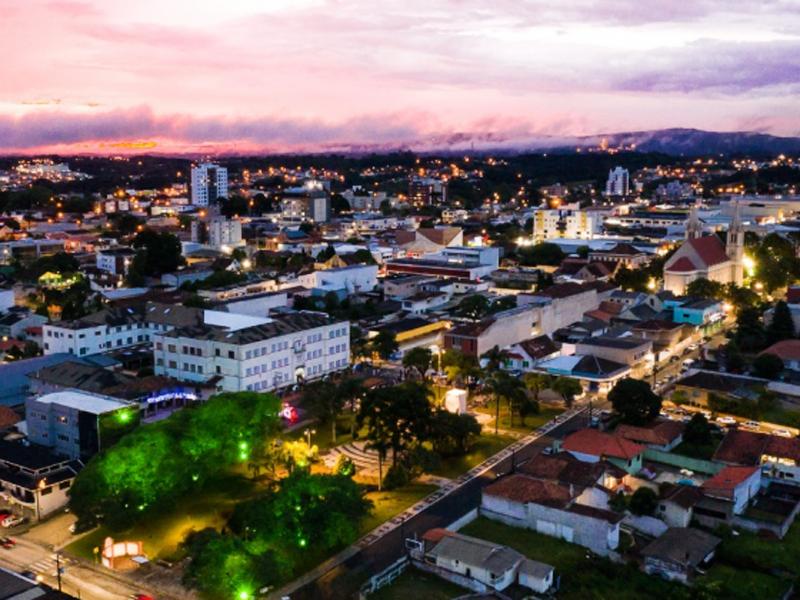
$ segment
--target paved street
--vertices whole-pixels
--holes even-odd
[[[362,583],[394,562],[403,553],[403,540],[408,537],[420,537],[431,528],[447,526],[479,505],[482,488],[496,480],[499,476],[511,472],[515,465],[530,459],[552,443],[554,437],[559,437],[587,425],[588,413],[579,409],[569,415],[559,417],[546,434],[536,432],[513,444],[457,479],[451,489],[441,489],[363,538],[356,543],[300,579],[269,596],[276,599],[288,594],[294,600],[329,598],[345,598],[356,592]]]

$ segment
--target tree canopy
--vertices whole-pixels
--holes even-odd
[[[623,422],[634,425],[641,425],[658,416],[662,401],[660,397],[654,393],[647,382],[639,379],[626,378],[617,382],[608,395],[608,399],[611,403],[614,409],[620,416]]]
[[[143,425],[121,438],[117,444],[93,457],[79,474],[70,490],[70,507],[81,522],[91,524],[99,518],[115,529],[123,528],[177,501],[192,490],[198,490],[207,479],[236,463],[248,461],[253,455],[260,454],[278,430],[280,401],[273,395],[241,392],[218,394],[203,404],[185,409],[160,422]]]

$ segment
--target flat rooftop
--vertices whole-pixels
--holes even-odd
[[[46,394],[36,399],[36,401],[42,403],[55,404],[95,414],[101,414],[114,411],[130,405],[110,397],[73,390],[67,390]]]

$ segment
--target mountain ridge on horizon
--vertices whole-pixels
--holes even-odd
[[[573,136],[559,136],[555,135],[512,137],[498,135],[490,132],[478,133],[459,132],[436,135],[408,143],[381,143],[377,144],[341,143],[326,144],[316,149],[300,149],[289,151],[274,151],[266,148],[262,151],[238,151],[234,148],[227,150],[212,149],[185,151],[149,151],[124,153],[132,155],[197,158],[202,157],[226,157],[341,154],[358,156],[404,152],[433,155],[474,154],[494,154],[507,156],[544,153],[569,153],[586,150],[598,150],[603,146],[623,151],[661,153],[672,156],[707,156],[716,154],[773,155],[783,153],[800,154],[800,136],[782,136],[752,131],[738,131],[724,132],[676,127],[671,128]],[[5,157],[24,156],[113,156],[121,152],[96,152],[90,151],[31,153],[0,152]]]

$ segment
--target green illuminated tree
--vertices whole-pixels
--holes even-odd
[[[92,458],[79,474],[70,490],[70,506],[82,524],[92,524],[99,518],[115,530],[123,529],[148,515],[152,511],[158,511],[175,504],[185,495],[200,488],[207,479],[238,463],[246,463],[262,453],[277,432],[279,400],[272,395],[243,392],[219,394],[201,405],[185,409],[160,422],[141,426],[121,438],[117,444]]]
[[[550,389],[551,389],[560,395],[567,407],[571,407],[574,401],[575,397],[581,394],[583,390],[579,381],[569,377],[556,377],[549,385]]]
[[[358,536],[358,523],[372,509],[372,503],[363,497],[358,485],[348,476],[312,474],[298,469],[281,481],[279,487],[260,497],[237,506],[229,524],[232,530],[241,537],[247,536],[254,546],[262,549],[288,547],[301,550],[313,545],[315,550],[327,550],[351,542]]]

